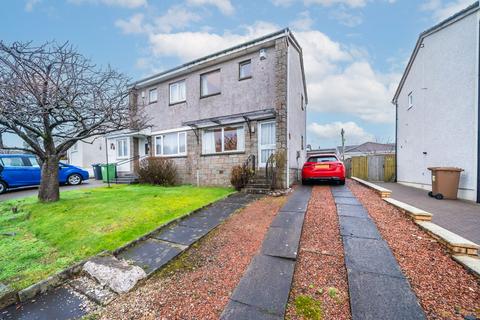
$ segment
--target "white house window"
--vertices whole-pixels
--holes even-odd
[[[128,139],[124,138],[126,139],[118,139],[117,142],[117,157],[119,158],[123,158],[128,157]]]
[[[408,109],[411,109],[413,106],[413,92],[410,92],[408,96]]]
[[[243,151],[245,142],[244,135],[244,126],[228,126],[225,127],[210,129],[204,131],[203,134],[202,152],[205,154],[219,153],[224,152],[228,152]]]
[[[149,94],[149,103],[152,103],[157,102],[158,95],[157,90],[155,87],[154,89],[150,89]]]
[[[200,77],[201,85],[201,97],[205,97],[213,95],[218,94],[221,92],[221,88],[220,69],[219,69],[201,75]]]
[[[251,62],[251,60],[247,60],[239,63],[239,80],[247,79],[252,77]]]
[[[155,139],[156,143],[155,144],[155,155],[160,156],[171,156],[186,155],[186,132],[173,132],[175,133],[170,133],[158,136]]]
[[[172,82],[169,86],[169,100],[170,104],[176,104],[174,103],[184,102],[186,99],[186,89],[185,80],[184,80],[173,83]]]

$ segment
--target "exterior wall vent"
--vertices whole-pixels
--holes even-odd
[[[267,58],[267,54],[266,49],[260,49],[259,56],[260,56],[260,60],[265,60]]]

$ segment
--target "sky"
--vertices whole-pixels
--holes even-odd
[[[418,37],[419,33],[471,4],[474,0],[261,0],[254,1],[238,0],[45,0],[0,0],[0,40],[9,43],[16,41],[33,41],[36,45],[46,41],[69,42],[99,66],[111,65],[135,80],[289,26],[303,49],[308,95],[307,143],[315,149],[340,145],[340,130],[344,127],[347,146],[369,141],[395,142],[395,109],[390,102]],[[16,144],[15,138],[7,137],[7,144]]]

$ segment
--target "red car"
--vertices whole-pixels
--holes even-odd
[[[345,166],[338,158],[335,154],[322,154],[320,155],[315,155],[309,156],[302,169],[302,183],[305,184],[316,181],[333,181],[343,185],[345,184]]]

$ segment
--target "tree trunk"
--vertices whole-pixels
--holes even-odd
[[[38,195],[38,199],[42,202],[53,202],[59,200],[59,182],[58,178],[59,170],[59,156],[47,156],[47,158],[43,160],[41,174],[41,182]]]

